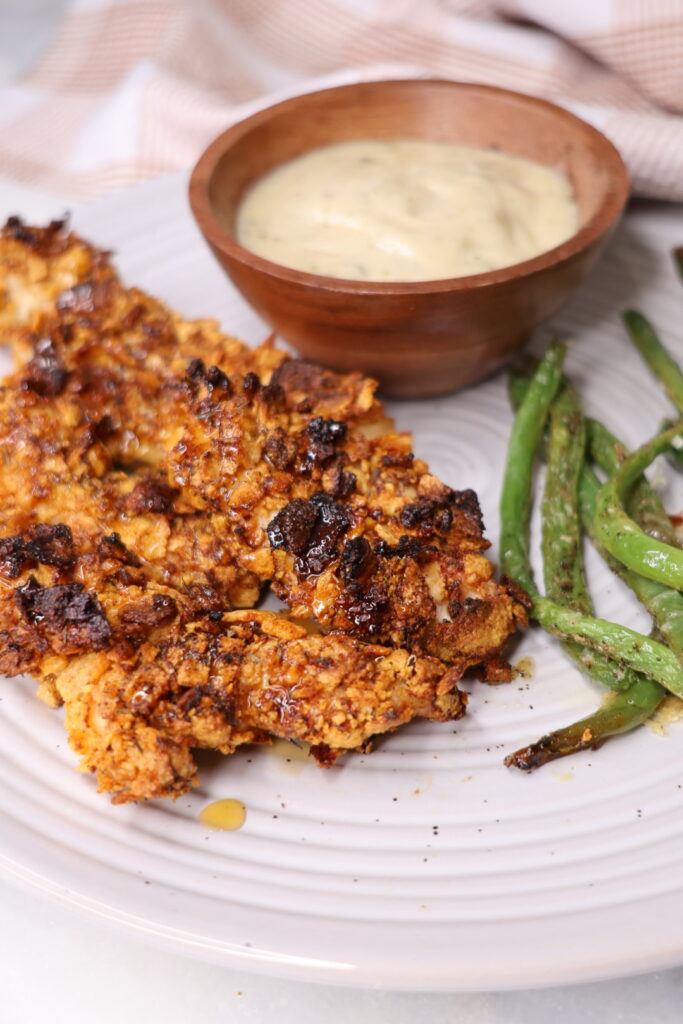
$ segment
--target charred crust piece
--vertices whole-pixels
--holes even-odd
[[[146,476],[138,481],[126,500],[126,510],[131,514],[136,515],[153,514],[172,515],[174,508],[174,499],[178,493],[177,489],[173,488],[165,477],[157,476]]]
[[[56,241],[63,243],[67,240],[63,233],[67,223],[68,217],[52,220],[46,228],[28,227],[19,216],[13,215],[8,218],[2,230],[4,236],[8,236],[32,249],[37,252],[47,252],[51,251]]]
[[[296,457],[296,447],[288,437],[284,430],[278,426],[266,439],[263,450],[264,458],[275,468],[282,471],[286,470],[292,466]]]
[[[355,634],[361,637],[372,637],[378,635],[383,627],[383,621],[389,606],[388,597],[380,587],[373,583],[365,589],[358,581],[352,581],[344,589],[339,597],[339,606],[353,626]]]
[[[14,594],[17,607],[27,622],[42,632],[60,635],[60,650],[74,650],[103,649],[111,643],[112,633],[105,614],[96,596],[85,590],[81,583],[75,582],[47,587],[41,587],[32,575],[25,585],[16,589]]]
[[[325,471],[323,478],[323,483],[325,490],[332,498],[339,499],[346,499],[356,490],[357,478],[353,472],[344,470],[343,466],[345,466],[341,458]]]
[[[318,416],[311,420],[304,432],[304,461],[311,466],[316,466],[326,462],[336,454],[336,445],[344,440],[347,434],[347,424]]]
[[[203,385],[207,392],[209,398],[222,399],[229,397],[232,393],[232,387],[229,379],[226,374],[215,365],[207,368],[201,359],[195,357],[188,365],[185,378],[194,396],[197,394],[199,387]]]
[[[23,387],[42,396],[55,396],[61,393],[66,383],[68,375],[66,370],[61,363],[55,344],[51,338],[46,337],[38,340],[34,347],[35,354],[26,367],[22,382]]]
[[[197,614],[203,614],[215,612],[219,617],[223,615],[225,611],[225,602],[209,582],[191,583],[184,588],[186,597],[191,603]]]
[[[50,525],[46,524],[33,524],[23,534],[0,541],[0,568],[8,578],[13,579],[18,577],[25,569],[38,563],[56,568],[62,572],[71,568],[75,558],[75,554],[72,535],[69,527],[63,524]]]
[[[30,526],[26,532],[26,549],[30,558],[36,562],[66,571],[71,568],[75,559],[75,552],[72,534],[70,528],[64,524],[51,525],[38,523]]]
[[[106,282],[92,281],[83,281],[61,292],[56,301],[56,309],[60,312],[69,312],[77,315],[93,313],[104,306],[108,299],[108,290]]]
[[[406,505],[400,510],[398,518],[403,526],[425,536],[433,532],[444,534],[449,532],[456,517],[456,528],[458,532],[467,535],[481,536],[483,529],[482,517],[476,493],[472,490],[456,491],[448,489],[444,494],[436,497],[424,497]]]
[[[347,581],[355,580],[363,576],[370,567],[373,560],[372,548],[365,537],[356,537],[345,542],[342,552],[340,571],[341,578]]]
[[[11,579],[15,579],[19,577],[24,570],[30,564],[24,539],[20,535],[0,540],[0,569],[7,578]]]
[[[180,714],[187,715],[202,701],[205,692],[203,687],[197,685],[187,689],[176,702],[176,709]]]
[[[328,768],[333,766],[337,759],[338,753],[323,743],[310,746],[310,753],[320,767]]]
[[[327,494],[319,493],[312,496],[311,503],[318,508],[318,519],[311,535],[305,557],[298,560],[297,571],[302,574],[307,573],[318,575],[339,555],[338,542],[352,525],[350,517],[344,507],[336,503]]]
[[[31,637],[31,643],[26,643],[26,637],[16,628],[12,630],[0,630],[0,672],[8,676],[18,676],[35,668],[35,657],[45,652],[48,648],[47,642],[38,637]]]
[[[207,368],[204,379],[207,388],[211,393],[215,390],[221,391],[224,396],[231,394],[232,390],[228,376],[218,367],[214,365]]]
[[[390,468],[390,467],[409,468],[412,464],[414,460],[414,456],[413,452],[395,451],[386,454],[381,458],[380,463],[383,467]]]
[[[466,489],[462,491],[455,491],[451,492],[450,502],[455,510],[459,513],[463,520],[468,532],[478,536],[482,535],[484,528],[483,519],[477,495],[472,489]],[[459,523],[459,531],[462,527]]]
[[[267,526],[267,532],[271,547],[277,549],[283,549],[292,555],[303,555],[307,551],[309,540],[314,528],[318,521],[319,513],[317,507],[310,502],[303,499],[294,499],[280,510]]]
[[[36,230],[26,226],[21,218],[16,215],[11,215],[7,220],[3,228],[3,233],[24,244],[31,247],[40,236]]]
[[[302,359],[287,359],[275,371],[272,377],[272,381],[280,385],[287,391],[294,390],[312,393],[319,384],[323,371],[320,366]]]
[[[281,410],[285,408],[285,394],[282,388],[276,383],[271,382],[260,390],[259,397],[262,402],[272,411]]]
[[[501,584],[509,595],[525,609],[530,611],[533,605],[533,601],[527,592],[516,581],[505,575],[501,579]]]
[[[451,509],[445,505],[430,499],[423,498],[416,502],[404,506],[399,513],[399,520],[405,528],[413,529],[424,534],[428,534],[434,531],[447,533],[452,524],[453,516]]]
[[[375,554],[379,557],[386,558],[412,558],[416,560],[429,556],[434,552],[434,548],[430,545],[426,545],[418,538],[404,535],[399,538],[398,544],[392,546],[381,540],[377,540],[374,545]]]
[[[178,607],[175,600],[169,595],[163,594],[155,594],[141,599],[123,609],[121,613],[121,622],[132,631],[143,630],[154,628],[170,623],[178,614]]]
[[[82,445],[84,452],[99,442],[104,441],[115,432],[116,428],[112,418],[107,414],[96,422],[90,423],[84,431],[82,437]]]
[[[122,542],[120,536],[115,532],[101,538],[98,543],[97,548],[98,557],[103,560],[112,560],[131,567],[140,567],[141,563],[140,559]]]
[[[351,526],[351,519],[345,508],[337,503],[327,494],[315,493],[310,500],[296,499],[289,503],[278,513],[267,527],[267,531],[271,547],[283,549],[295,556],[295,571],[301,576],[319,575],[339,555],[338,542]]]
[[[246,397],[250,400],[254,397],[261,387],[261,382],[259,377],[255,372],[251,371],[244,376],[242,383],[242,389]]]
[[[283,361],[273,374],[270,383],[279,385],[284,389],[288,408],[304,413],[311,411],[315,405],[328,405],[332,407],[339,404],[340,399],[349,395],[343,395],[342,375],[304,359],[294,358]],[[311,401],[311,396],[315,396],[314,402]]]

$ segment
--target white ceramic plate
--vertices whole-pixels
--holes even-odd
[[[178,801],[115,808],[95,792],[93,778],[77,773],[58,715],[34,700],[31,680],[4,681],[0,706],[0,864],[15,878],[164,945],[219,962],[302,979],[400,989],[493,989],[573,982],[657,968],[683,961],[683,726],[673,725],[664,738],[646,727],[595,752],[564,760],[528,776],[502,767],[504,754],[595,707],[600,695],[574,671],[556,645],[534,631],[514,653],[534,658],[534,678],[495,688],[474,683],[467,721],[454,725],[415,724],[386,741],[370,756],[352,756],[330,772],[267,750],[244,751],[229,759],[204,756],[201,789]],[[555,324],[559,332],[575,338],[568,365],[588,405],[632,446],[654,431],[668,406],[624,340],[617,313],[626,303],[643,307],[683,356],[683,291],[669,263],[668,248],[683,239],[683,218],[666,211],[631,214],[597,272]],[[160,295],[188,315],[218,315],[227,329],[253,343],[264,337],[265,329],[228,286],[199,237],[187,209],[184,178],[173,176],[123,192],[80,212],[74,227],[100,245],[114,248],[125,278]],[[462,395],[423,403],[402,403],[393,410],[401,426],[414,430],[416,449],[447,483],[479,492],[490,539],[497,538],[497,502],[510,416],[502,375]],[[644,629],[648,622],[623,587],[592,559],[590,565],[599,611]],[[219,797],[238,797],[247,806],[247,825],[235,833],[209,832],[197,822],[201,806]]]

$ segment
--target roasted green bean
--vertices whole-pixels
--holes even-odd
[[[622,318],[631,339],[651,371],[661,382],[676,408],[683,414],[683,372],[677,363],[663,345],[649,321],[638,311],[628,310],[623,313]]]
[[[532,473],[535,453],[543,434],[548,411],[561,380],[562,349],[555,344],[548,352],[538,368],[515,420],[510,439],[501,500],[501,564],[504,572],[526,590],[531,600],[532,615],[547,631],[564,638],[584,643],[620,664],[631,667],[654,679],[679,696],[683,695],[683,669],[677,658],[668,647],[629,628],[564,608],[542,596],[535,586],[528,557],[528,528]]]
[[[615,558],[636,573],[678,590],[683,589],[683,551],[644,532],[626,512],[622,504],[635,483],[654,458],[668,447],[674,439],[683,435],[683,423],[678,423],[673,427],[657,435],[624,460],[617,471],[602,487],[597,497],[595,523],[596,535],[601,545]]]
[[[600,481],[584,462],[585,428],[578,400],[572,387],[566,381],[551,408],[547,448],[548,466],[543,504],[543,532],[544,578],[548,597],[590,615],[592,608],[584,577],[577,499],[581,493],[583,513],[600,488]],[[613,690],[607,702],[585,718],[547,734],[535,743],[508,756],[504,763],[526,770],[536,768],[552,760],[599,746],[610,737],[636,728],[649,718],[661,702],[666,692],[660,685],[629,668],[625,668],[583,645],[564,640],[562,645],[581,670],[596,682]],[[528,386],[528,380],[517,374],[512,374],[509,384],[513,405],[519,405]]]

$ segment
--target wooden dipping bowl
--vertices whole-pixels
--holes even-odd
[[[628,200],[628,175],[618,152],[601,133],[564,109],[543,100],[494,87],[441,80],[415,79],[354,84],[293,97],[259,112],[228,129],[208,147],[193,170],[189,192],[192,211],[215,256],[247,301],[277,332],[307,358],[339,370],[360,370],[378,379],[386,394],[401,397],[427,397],[459,389],[478,381],[502,366],[525,344],[533,328],[559,309],[592,267]],[[234,235],[235,215],[242,198],[255,181],[276,166],[313,149],[335,142],[362,139],[416,138],[492,147],[543,163],[568,175],[579,208],[580,228],[568,241],[537,257],[512,266],[472,276],[422,282],[376,283],[335,278],[289,269],[254,254],[237,243]]]

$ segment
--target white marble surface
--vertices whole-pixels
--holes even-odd
[[[279,1024],[319,1022],[334,1024],[356,1020],[371,1024],[430,1024],[447,1019],[472,1024],[545,1024],[552,1019],[566,1024],[639,1024],[655,1020],[662,1024],[681,1021],[683,969],[591,985],[512,993],[432,994],[359,991],[276,980],[198,962],[151,948],[128,936],[123,937],[95,921],[77,916],[72,910],[16,887],[11,881],[0,877],[0,1024],[31,1024],[50,1020],[50,1024],[77,1024],[88,1019],[103,1024],[163,1021],[168,1024],[200,1020],[207,1024],[228,1020],[233,1024],[277,1019]],[[50,0],[0,0],[0,83],[27,66],[49,34],[60,4]],[[0,177],[0,219],[15,211],[35,220],[55,214],[55,198],[42,196]],[[558,934],[558,956],[562,956],[562,939]]]
[[[605,983],[515,993],[432,994],[359,991],[276,980],[198,962],[143,946],[137,939],[120,936],[59,906],[49,904],[0,880],[0,983],[2,1024],[79,1024],[88,1020],[101,1024],[185,1024],[189,1022],[247,1024],[275,1021],[280,1024],[347,1024],[351,1021],[375,1024],[438,1024],[444,1020],[469,1024],[608,1024],[679,1024],[683,991],[683,969]]]

